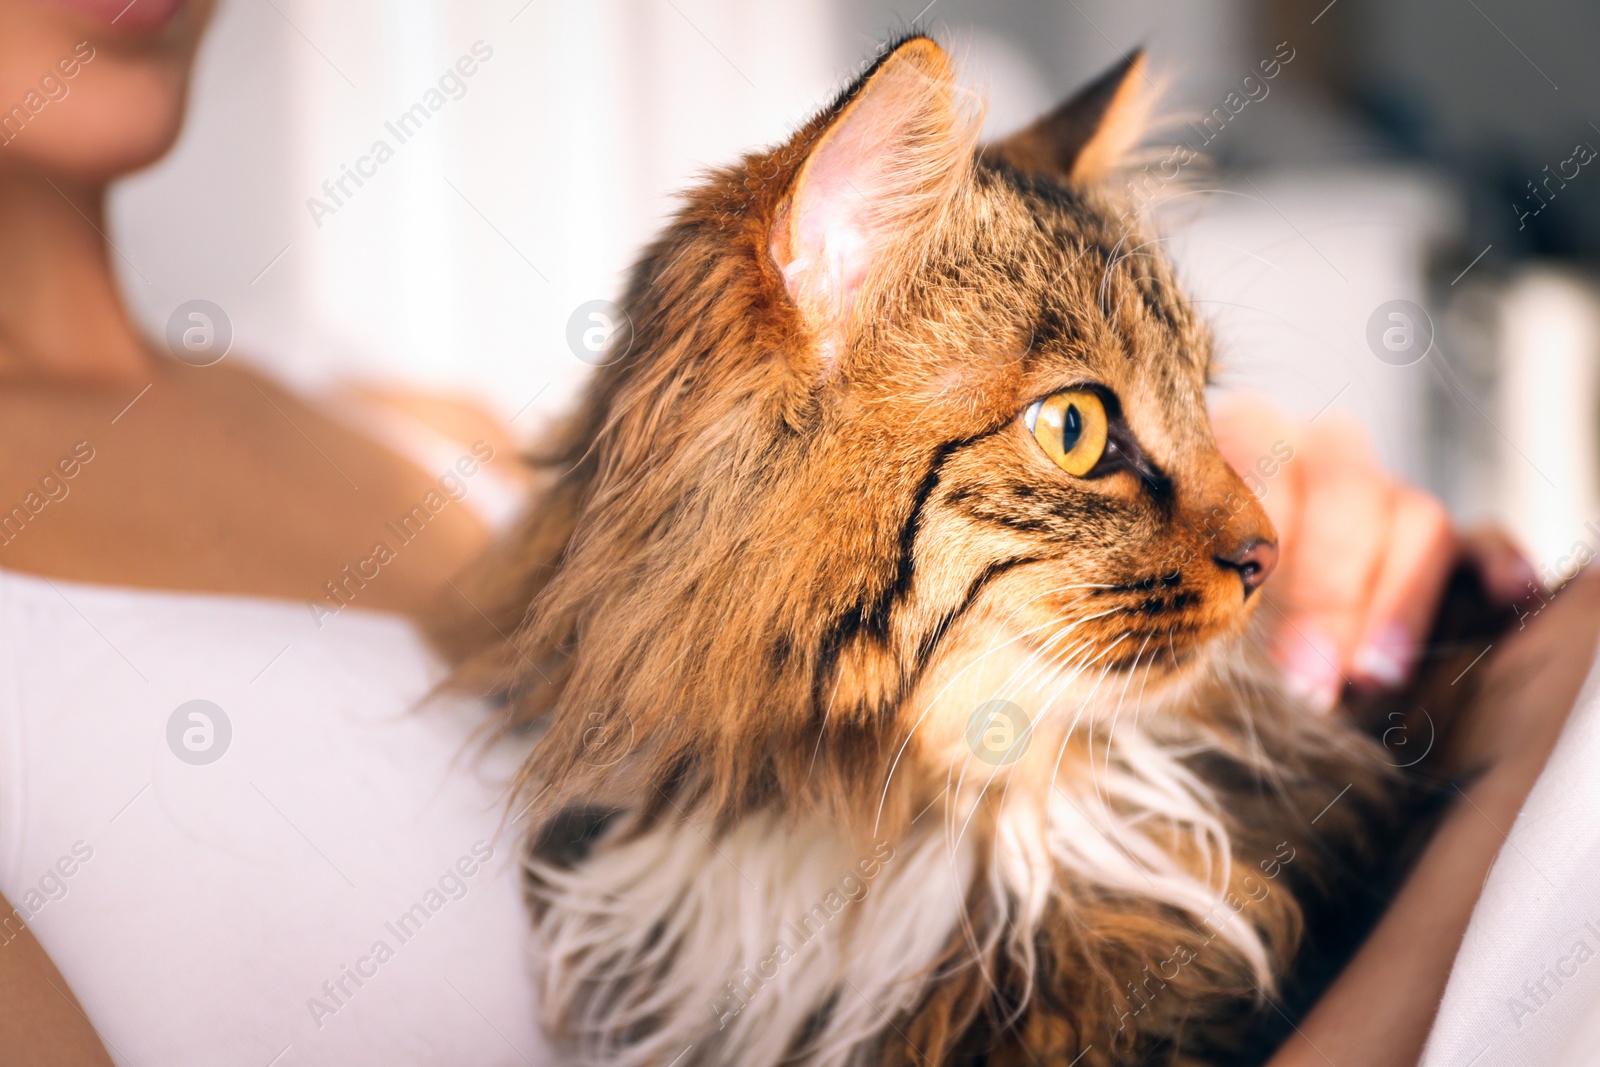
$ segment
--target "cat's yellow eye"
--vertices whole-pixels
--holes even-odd
[[[1045,452],[1063,471],[1076,476],[1084,476],[1095,468],[1105,451],[1108,437],[1108,418],[1100,397],[1092,391],[1075,389],[1062,391],[1035,402],[1025,413],[1026,425]]]

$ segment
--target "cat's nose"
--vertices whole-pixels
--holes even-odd
[[[1236,550],[1226,555],[1219,554],[1213,558],[1220,566],[1237,572],[1243,584],[1244,595],[1246,599],[1263,584],[1276,565],[1279,551],[1273,542],[1257,538],[1248,541]]]

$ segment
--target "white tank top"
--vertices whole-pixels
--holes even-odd
[[[540,1065],[552,1062],[536,1036],[533,983],[526,966],[513,821],[502,831],[504,786],[521,754],[503,748],[483,755],[471,735],[490,715],[482,706],[453,699],[418,708],[443,673],[408,622],[352,607],[320,623],[304,605],[253,598],[128,590],[0,572],[0,887],[59,967],[118,1065]],[[13,914],[0,916],[0,952],[17,927]]]

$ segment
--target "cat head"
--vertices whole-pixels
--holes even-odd
[[[554,453],[555,479],[491,577],[506,595],[497,632],[517,632],[499,656],[520,709],[550,718],[533,773],[554,786],[549,804],[587,793],[692,794],[728,811],[785,795],[876,790],[926,719],[938,686],[999,648],[1009,649],[1007,679],[1031,669],[1032,699],[1088,700],[1101,683],[1137,672],[1146,691],[1177,685],[1245,627],[1274,556],[1275,533],[1260,505],[1216,450],[1204,404],[1212,340],[1181,294],[1160,248],[1114,191],[1116,167],[1141,134],[1149,97],[1143,58],[1132,57],[1018,135],[979,146],[977,114],[938,44],[916,35],[888,49],[840,98],[783,144],[709,176],[637,266],[623,304],[633,329],[628,353],[601,369]]]

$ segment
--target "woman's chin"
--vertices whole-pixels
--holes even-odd
[[[173,146],[183,121],[195,49],[212,5],[204,0],[185,0],[170,11],[154,2],[149,11],[166,15],[157,32],[131,34],[120,22],[114,32],[84,35],[50,10],[78,9],[80,1],[11,7],[0,0],[0,107],[0,169],[14,160],[26,168],[71,180],[104,181],[151,164]]]
[[[0,131],[0,168],[13,158],[30,169],[76,181],[106,181],[150,165],[169,151],[178,138],[185,115],[187,88],[177,70],[131,71],[90,81],[87,72],[62,100],[47,103],[20,128]]]
[[[33,170],[75,182],[105,182],[141,169],[157,161],[171,148],[177,136],[181,119],[175,118],[168,124],[152,124],[150,115],[143,115],[138,122],[124,125],[80,126],[51,135],[42,132],[25,145],[20,137],[8,147],[10,155]]]

